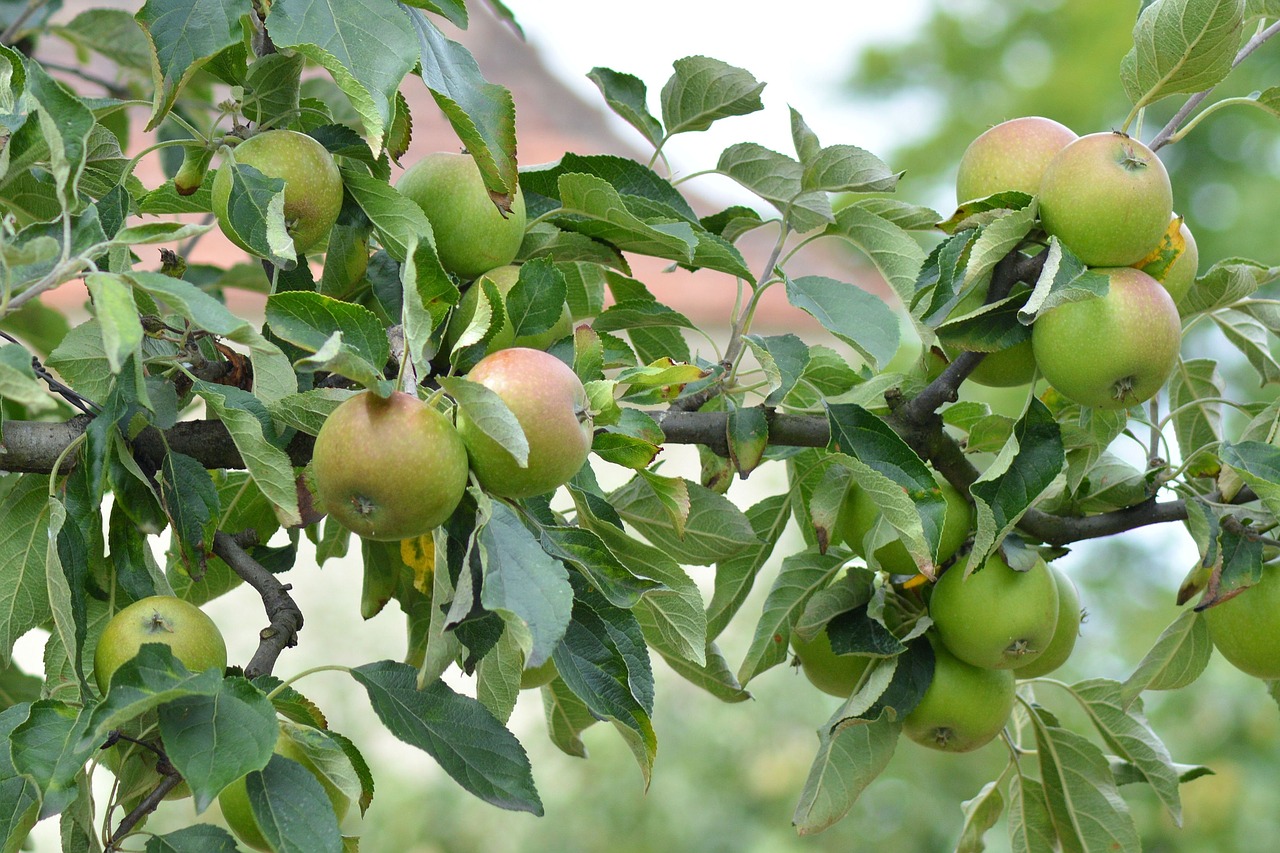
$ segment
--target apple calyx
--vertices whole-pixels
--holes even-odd
[[[1137,377],[1131,375],[1122,378],[1116,381],[1113,386],[1113,398],[1118,401],[1123,401],[1127,398],[1133,395],[1133,389],[1137,381]]]
[[[1125,145],[1123,149],[1123,155],[1120,161],[1120,165],[1128,171],[1135,172],[1148,168],[1150,162],[1148,158],[1138,154],[1135,148],[1131,145]]]

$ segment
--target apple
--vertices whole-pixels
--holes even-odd
[[[1175,215],[1165,235],[1155,249],[1142,261],[1137,264],[1138,268],[1149,274],[1164,286],[1176,305],[1181,302],[1193,284],[1198,273],[1199,259],[1197,243],[1184,219]]]
[[[1045,168],[1039,195],[1039,213],[1045,232],[1059,239],[1088,266],[1112,267],[1133,265],[1147,256],[1159,244],[1172,216],[1172,193],[1168,174],[1158,157],[1139,141],[1121,133],[1105,132],[1083,136],[1063,148]]]
[[[508,498],[522,498],[549,492],[571,479],[585,463],[592,444],[593,432],[586,391],[575,373],[559,359],[541,350],[518,347],[495,351],[479,361],[466,377],[494,391],[512,412],[525,433],[528,444],[527,467],[520,467],[508,450],[477,427],[462,410],[458,416],[458,430],[467,449],[475,476],[486,491]]]
[[[474,317],[483,281],[489,281],[495,285],[505,300],[508,294],[519,278],[520,265],[509,264],[485,272],[464,292],[448,323],[443,350],[449,353]],[[567,303],[562,306],[561,316],[551,328],[541,333],[515,337],[510,317],[505,315],[502,325],[486,345],[486,352],[490,353],[515,346],[543,350],[573,332],[572,320]]]
[[[827,629],[823,628],[812,640],[806,641],[792,633],[790,643],[804,674],[813,685],[823,692],[843,699],[849,697],[860,682],[864,673],[874,658],[866,656],[847,654],[838,654],[833,650]]]
[[[272,851],[252,810],[247,788],[246,777],[241,777],[226,787],[218,796],[219,807],[228,826],[240,841],[255,850]],[[340,823],[349,811],[351,800],[325,773],[321,772],[309,755],[287,731],[306,731],[303,727],[290,725],[282,727],[274,749],[275,753],[299,763],[315,776],[323,788]]]
[[[525,203],[522,192],[517,188],[507,214],[500,210],[485,186],[478,166],[469,154],[438,152],[426,156],[405,171],[395,185],[398,190],[421,207],[432,227],[438,256],[445,269],[464,279],[470,279],[495,268],[511,263],[520,248],[526,223]]]
[[[1280,679],[1280,568],[1270,564],[1264,566],[1260,581],[1233,596],[1206,609],[1203,614],[1214,645],[1227,661],[1245,673],[1266,680]]]
[[[1056,670],[1069,659],[1079,637],[1082,613],[1078,591],[1070,578],[1054,564],[1048,563],[1049,569],[1054,578],[1058,593],[1058,618],[1052,639],[1039,657],[1015,669],[1015,674],[1018,679],[1043,676]]]
[[[1108,409],[1126,408],[1146,401],[1158,392],[1177,364],[1181,342],[1181,326],[1177,308],[1167,290],[1144,272],[1127,266],[1093,270],[1108,277],[1110,284],[1107,295],[1059,305],[1041,315],[1034,321],[1032,339],[1035,359],[1044,378],[1061,394],[1080,405]]]
[[[227,667],[227,651],[225,642],[216,624],[195,605],[173,596],[158,595],[143,598],[123,608],[109,620],[100,637],[94,652],[94,678],[102,694],[108,693],[111,677],[119,667],[136,656],[144,644],[157,643],[167,645],[176,659],[191,672],[199,672],[212,668],[223,670]]]
[[[376,540],[401,540],[427,534],[449,517],[460,502],[467,482],[467,453],[458,432],[446,416],[414,396],[395,391],[385,399],[365,390],[340,404],[324,422],[315,441],[312,462],[320,506],[343,526],[365,538]]]
[[[1036,365],[1032,344],[1029,338],[1009,347],[986,354],[974,370],[969,373],[968,380],[987,387],[1014,387],[1028,384],[1036,375]],[[987,292],[985,287],[978,287],[970,291],[951,312],[950,317],[960,317],[976,310],[983,305]],[[959,351],[947,347],[948,356],[953,357]]]
[[[1057,122],[1039,115],[1012,119],[990,128],[974,139],[965,150],[959,164],[956,182],[957,201],[961,204],[1005,191],[1019,191],[1034,195],[1039,191],[1042,176],[1049,161],[1078,136],[1073,131]]]
[[[945,644],[928,634],[935,658],[932,679],[920,703],[904,718],[903,733],[915,742],[933,749],[950,752],[969,752],[993,740],[1005,726],[1015,702],[1015,679],[1009,671],[981,668],[964,662],[949,652]]]
[[[997,550],[967,579],[959,563],[946,571],[934,586],[928,608],[940,640],[952,654],[968,664],[991,669],[1011,669],[1031,663],[1048,647],[1056,629],[1059,609],[1057,585],[1044,560],[1038,558],[1028,571],[1014,571]]]
[[[847,490],[837,517],[836,530],[844,542],[859,556],[866,556],[863,546],[863,540],[881,514],[880,508],[866,491],[854,483]],[[934,477],[946,502],[946,512],[941,533],[936,563],[941,564],[953,556],[968,537],[971,529],[973,510],[966,498],[940,474],[934,471]],[[918,569],[905,546],[898,538],[880,546],[874,553],[881,568],[893,574],[902,575],[916,574]]]
[[[325,238],[337,219],[343,199],[342,179],[333,157],[317,140],[303,133],[282,129],[262,132],[240,143],[234,150],[235,163],[254,167],[265,176],[284,180],[284,214],[287,230],[299,255],[308,250]],[[212,189],[213,209],[223,233],[240,248],[251,251],[231,227],[228,210],[232,181],[232,171],[225,163],[215,177]]]

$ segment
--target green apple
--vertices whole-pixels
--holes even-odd
[[[508,294],[519,278],[520,265],[509,264],[486,272],[468,287],[450,318],[445,336],[444,352],[449,352],[471,322],[475,314],[483,281],[489,281],[494,284],[505,300]],[[572,318],[566,302],[559,319],[549,330],[536,334],[516,336],[509,316],[504,314],[503,324],[486,345],[486,352],[490,353],[515,346],[543,350],[573,332]]]
[[[1127,266],[1093,270],[1108,277],[1110,285],[1107,295],[1058,305],[1038,317],[1033,325],[1032,343],[1037,364],[1046,381],[1064,396],[1081,405],[1107,409],[1126,408],[1147,401],[1159,391],[1177,363],[1181,342],[1181,326],[1177,308],[1167,290],[1144,272]]]
[[[1198,247],[1190,229],[1183,218],[1175,215],[1159,245],[1136,266],[1160,282],[1169,293],[1176,305],[1181,302],[1193,284],[1198,273],[1199,260]]]
[[[1015,680],[1011,672],[977,667],[964,662],[950,653],[944,643],[937,641],[931,633],[929,637],[935,659],[932,679],[920,703],[904,718],[903,733],[914,742],[937,750],[951,752],[967,752],[977,749],[994,739],[1004,727],[1012,710],[1015,699]]]
[[[837,654],[832,648],[827,628],[823,628],[811,641],[801,640],[795,633],[791,635],[791,646],[804,674],[813,685],[827,694],[841,698],[848,698],[853,692],[873,659],[866,656],[847,654]]]
[[[1058,595],[1056,583],[1044,560],[1038,558],[1028,571],[1014,571],[997,550],[967,579],[959,563],[946,571],[934,586],[928,607],[940,640],[952,654],[968,664],[991,669],[1012,669],[1032,662],[1045,651],[1054,635],[1058,620]]]
[[[1015,669],[1015,674],[1018,679],[1043,676],[1056,670],[1069,659],[1079,637],[1082,614],[1078,590],[1070,578],[1054,564],[1049,563],[1049,569],[1054,578],[1058,594],[1058,618],[1052,639],[1039,657]]]
[[[541,350],[517,347],[492,352],[475,365],[466,377],[487,387],[503,400],[523,429],[528,443],[527,467],[520,467],[506,448],[483,432],[462,410],[458,416],[458,430],[465,442],[474,474],[484,489],[502,497],[521,498],[546,493],[569,481],[585,463],[592,444],[593,432],[586,391],[574,371],[558,359]]]
[[[1049,161],[1061,150],[1076,139],[1077,135],[1064,125],[1045,117],[1031,116],[1012,119],[990,128],[973,140],[962,155],[958,169],[956,184],[957,201],[961,204],[1005,191],[1019,191],[1034,195],[1039,191],[1042,176]]]
[[[526,218],[524,198],[518,186],[512,199],[509,212],[500,211],[484,184],[478,165],[469,154],[438,152],[426,156],[405,171],[396,184],[398,190],[421,207],[432,226],[438,256],[445,269],[464,279],[470,279],[513,261],[523,240]]]
[[[1259,582],[1228,599],[1212,606],[1203,612],[1215,648],[1236,668],[1250,675],[1266,680],[1280,679],[1280,567],[1270,564],[1264,566],[1262,576]]]
[[[100,637],[94,652],[94,676],[100,692],[107,693],[111,678],[119,667],[136,656],[144,644],[157,643],[167,645],[176,659],[192,673],[214,668],[221,670],[227,667],[227,651],[225,642],[216,624],[195,605],[173,596],[158,595],[143,598],[123,608],[110,619]]]
[[[283,129],[262,132],[240,143],[234,150],[235,163],[254,167],[265,176],[284,180],[284,214],[287,230],[299,255],[308,250],[323,239],[335,223],[342,204],[342,179],[333,157],[318,141],[305,134]],[[231,226],[228,211],[233,171],[224,164],[215,177],[212,189],[213,209],[223,233],[240,248],[250,251]]]
[[[327,417],[316,438],[312,459],[315,484],[321,507],[343,526],[361,536],[372,540],[401,540],[427,534],[453,514],[464,493],[468,475],[467,453],[458,432],[448,418],[416,397],[397,391],[385,399],[365,390],[342,403]]]
[[[978,384],[988,387],[1014,387],[1028,384],[1036,375],[1036,364],[1032,344],[1030,338],[1012,346],[986,354],[968,378]],[[977,287],[964,297],[951,312],[950,317],[961,317],[980,308],[986,297],[986,287]],[[953,348],[946,348],[946,352],[952,357],[959,352]]]
[[[837,516],[836,529],[842,540],[859,556],[866,556],[863,545],[864,537],[875,524],[882,512],[867,491],[852,483],[846,492]],[[934,472],[934,477],[946,502],[946,509],[936,562],[942,564],[954,555],[969,536],[973,515],[972,507],[962,494],[939,473]],[[881,568],[893,574],[902,575],[916,574],[918,570],[904,544],[897,538],[880,546],[874,553]]]
[[[1039,213],[1045,232],[1059,239],[1088,266],[1113,267],[1133,265],[1147,256],[1159,244],[1172,216],[1172,190],[1167,172],[1157,155],[1139,141],[1120,133],[1107,132],[1086,135],[1067,145],[1049,163],[1043,175],[1039,197]]]

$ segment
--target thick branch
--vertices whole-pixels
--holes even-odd
[[[297,645],[297,633],[303,624],[303,614],[289,594],[290,586],[282,583],[243,549],[253,544],[257,537],[251,530],[235,536],[222,532],[215,533],[213,551],[242,579],[260,594],[270,625],[260,632],[260,645],[245,669],[244,674],[249,679],[272,672],[276,661],[284,649]]]

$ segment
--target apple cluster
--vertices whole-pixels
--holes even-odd
[[[1028,383],[1038,370],[1058,393],[1080,405],[1107,409],[1128,408],[1156,395],[1176,365],[1181,342],[1181,321],[1176,303],[1186,295],[1197,273],[1198,255],[1195,242],[1183,219],[1172,212],[1172,192],[1168,174],[1156,154],[1138,140],[1114,131],[1079,136],[1063,125],[1043,117],[1023,117],[999,124],[975,138],[962,156],[957,176],[957,198],[962,207],[1002,193],[1018,192],[1033,196],[1042,230],[1109,283],[1102,297],[1066,302],[1044,312],[1033,322],[1031,340],[988,355],[970,377],[983,385],[1008,386]],[[956,315],[974,310],[987,296],[980,288],[962,299]]]

